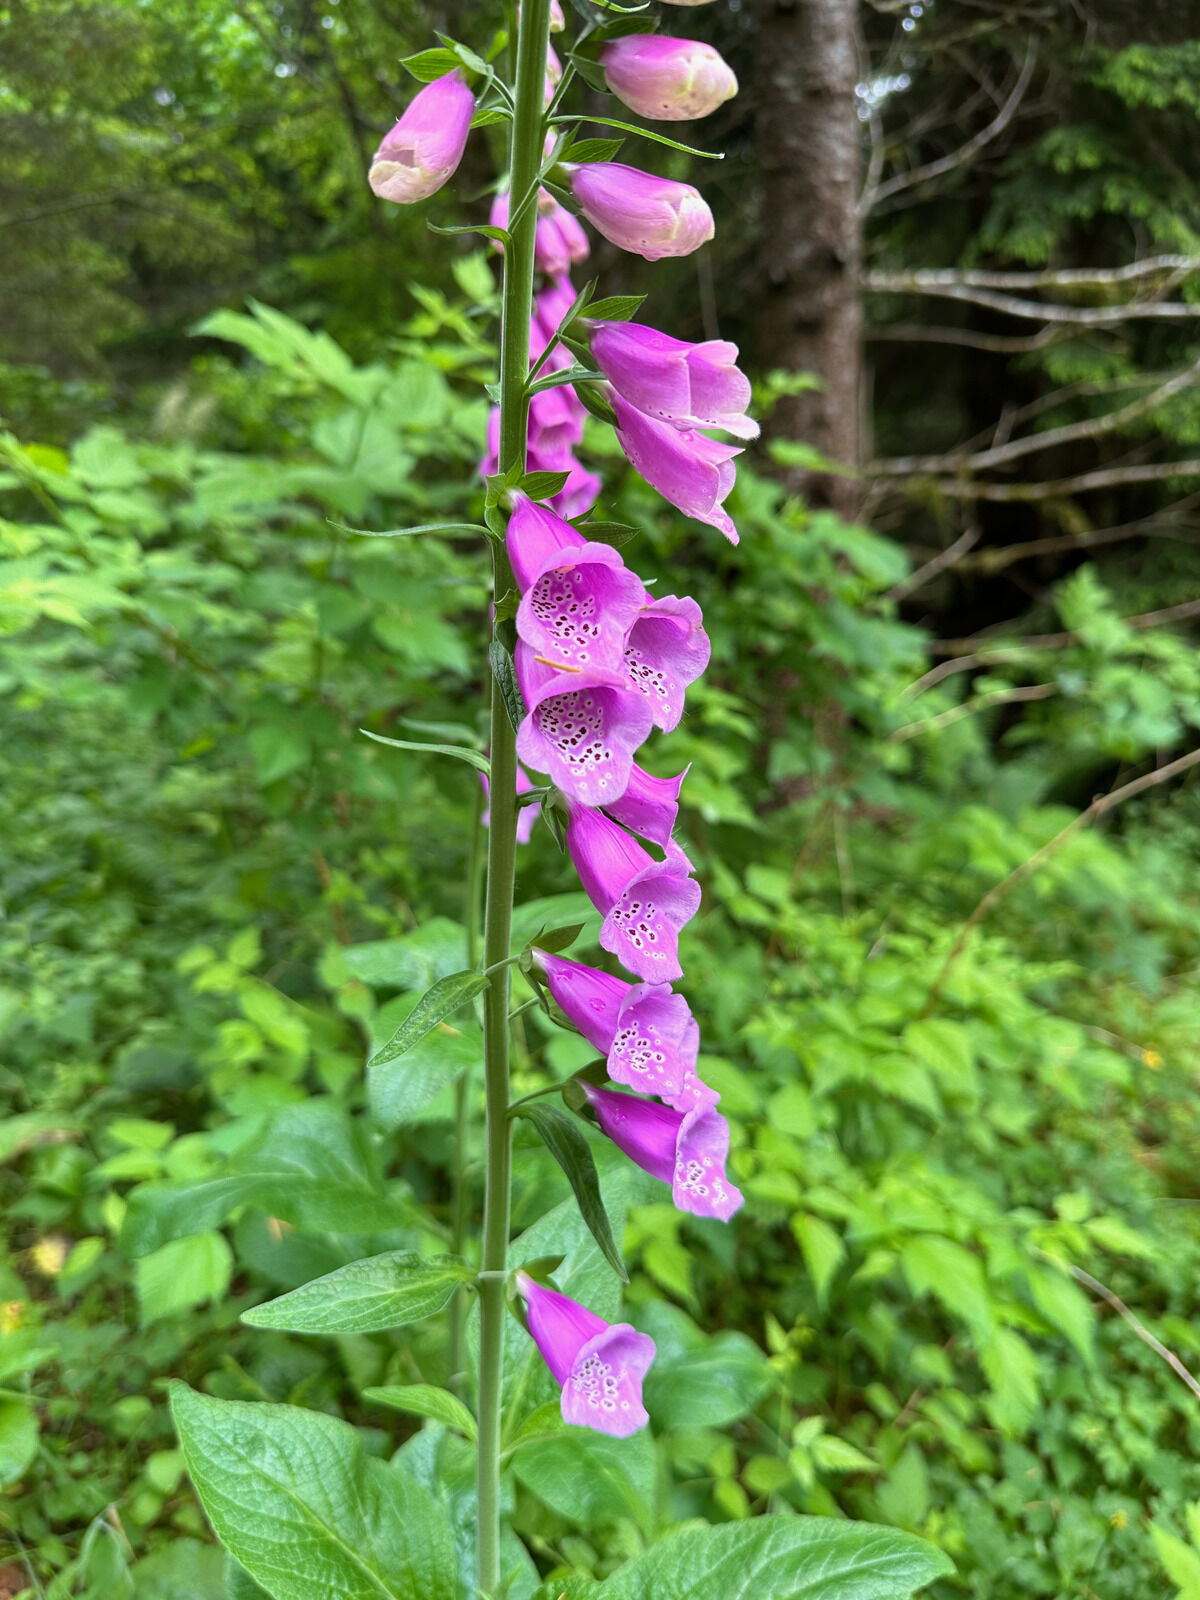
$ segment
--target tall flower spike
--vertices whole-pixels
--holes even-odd
[[[691,866],[683,852],[670,843],[665,861],[657,863],[632,836],[597,810],[572,803],[568,808],[567,846],[586,893],[603,916],[599,942],[630,972],[652,983],[668,983],[683,976],[678,954],[678,935],[700,907],[700,888],[690,876]]]
[[[424,86],[383,140],[374,156],[369,173],[370,188],[380,197],[402,205],[427,199],[444,185],[456,170],[464,151],[474,110],[474,96],[457,70]]]
[[[616,393],[610,396],[617,417],[617,436],[628,459],[645,480],[669,502],[684,513],[720,530],[734,545],[740,542],[736,527],[722,505],[734,486],[735,470],[731,462],[742,450],[710,439],[697,432],[679,430],[640,412]]]
[[[654,1341],[628,1324],[610,1324],[567,1296],[537,1284],[525,1271],[517,1272],[514,1282],[526,1305],[528,1330],[555,1380],[562,1386],[561,1413],[565,1422],[623,1438],[649,1422],[642,1400],[642,1380],[656,1354]]]
[[[658,35],[640,34],[621,37],[604,46],[599,57],[609,89],[629,108],[650,120],[686,121],[704,118],[738,92],[737,78],[719,53],[710,45],[698,41],[667,38]]]
[[[751,384],[737,366],[738,346],[722,340],[691,343],[673,338],[649,326],[633,323],[600,322],[589,325],[592,358],[624,401],[638,411],[678,429],[717,428],[744,439],[757,438],[760,427],[745,413],[751,398]]]
[[[712,646],[702,626],[702,614],[698,603],[690,597],[662,596],[644,606],[630,630],[625,647],[625,663],[630,684],[646,696],[656,725],[667,733],[679,724],[684,708],[685,691],[707,668]]]
[[[725,1221],[742,1205],[742,1194],[727,1178],[725,1167],[729,1146],[729,1126],[723,1117],[709,1106],[682,1113],[651,1102],[583,1082],[582,1087],[604,1133],[639,1167],[672,1186],[673,1200],[678,1209]]]
[[[587,220],[612,244],[650,260],[689,255],[714,236],[712,213],[694,186],[658,177],[619,163],[594,163],[569,167],[571,187]]]
[[[518,679],[528,711],[517,732],[517,758],[532,770],[546,773],[564,793],[585,806],[600,806],[619,798],[628,784],[633,754],[649,735],[653,721],[646,701],[626,688],[620,675],[599,669],[557,671],[553,660],[536,656],[531,646],[518,642],[516,661]]]
[[[720,1097],[695,1075],[700,1031],[683,996],[674,993],[668,984],[632,984],[586,965],[542,951],[534,951],[534,961],[543,974],[552,997],[587,1041],[605,1057],[608,1077],[643,1093],[655,1095],[677,1109],[688,1110],[699,1104],[716,1104]]]

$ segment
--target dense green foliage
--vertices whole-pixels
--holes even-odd
[[[889,542],[788,502],[764,479],[743,475],[740,552],[718,552],[666,518],[634,479],[616,508],[651,531],[640,561],[668,579],[683,566],[714,627],[714,665],[669,753],[693,763],[687,831],[708,891],[689,949],[709,1075],[738,1131],[735,1168],[751,1202],[736,1229],[681,1219],[647,1181],[626,1186],[596,1150],[633,1269],[632,1312],[661,1350],[648,1396],[657,1441],[530,1439],[516,1454],[516,1524],[539,1562],[605,1570],[687,1515],[734,1521],[771,1508],[856,1515],[929,1534],[958,1564],[943,1594],[1144,1596],[1161,1582],[1154,1537],[1183,1537],[1197,1440],[1192,1398],[1170,1369],[1070,1276],[1075,1265],[1112,1287],[1187,1363],[1198,1354],[1188,1288],[1200,1250],[1193,1212],[1195,946],[1200,910],[1185,867],[1200,832],[1194,799],[1133,801],[1119,835],[1076,830],[1004,898],[944,970],[961,925],[982,895],[1078,814],[1054,798],[1179,740],[1200,717],[1200,667],[1171,633],[1126,630],[1091,567],[1060,589],[1056,605],[1079,642],[1052,650],[1016,645],[964,694],[960,675],[914,694],[926,642],[886,598],[906,564]],[[210,330],[254,352],[250,366],[212,370],[226,434],[288,441],[277,452],[198,449],[178,435],[138,444],[105,425],[62,452],[8,441],[4,485],[4,921],[6,1270],[0,1439],[11,1533],[52,1595],[146,1595],[223,1593],[219,1557],[200,1588],[199,1520],[163,1403],[162,1380],[179,1375],[228,1399],[294,1400],[359,1423],[369,1456],[412,1434],[402,1454],[428,1482],[435,1450],[453,1482],[460,1441],[382,1407],[363,1391],[450,1379],[442,1320],[330,1340],[238,1328],[247,1307],[373,1250],[439,1250],[410,1200],[447,1207],[453,1078],[477,1063],[472,1020],[363,1079],[364,1045],[385,1039],[431,978],[463,966],[464,841],[479,798],[469,767],[372,745],[356,726],[477,738],[481,564],[469,541],[364,539],[337,526],[385,527],[472,505],[466,482],[482,418],[438,368],[438,328],[459,322],[454,305],[428,294],[396,360],[355,368],[331,341],[267,311],[218,318]],[[581,908],[565,861],[541,829],[521,858],[520,938]],[[521,1134],[517,1225],[564,1198],[525,1253],[574,1237],[564,1181]],[[587,1048],[530,1012],[521,1022],[517,1092],[582,1064]],[[1031,668],[1054,692],[1022,705],[1010,690]]]

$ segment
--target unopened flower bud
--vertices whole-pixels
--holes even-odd
[[[623,36],[604,46],[599,58],[610,90],[630,109],[651,120],[684,121],[705,117],[737,93],[737,78],[719,53],[707,43],[644,34]]]
[[[610,243],[651,260],[688,255],[714,236],[712,212],[692,185],[658,177],[620,163],[594,163],[575,166],[570,171],[571,186],[585,216]]]
[[[457,70],[425,86],[381,143],[369,171],[369,183],[376,196],[405,205],[427,199],[444,185],[456,170],[463,154],[474,110],[474,96]]]

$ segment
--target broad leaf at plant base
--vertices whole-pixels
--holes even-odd
[[[658,1600],[906,1600],[936,1578],[949,1575],[954,1567],[945,1555],[923,1540],[888,1528],[833,1519],[771,1515],[740,1523],[682,1528],[600,1584],[587,1580],[545,1585],[537,1600]]]
[[[364,1454],[361,1439],[351,1426],[321,1413],[295,1407],[213,1400],[177,1382],[171,1387],[171,1405],[191,1479],[217,1536],[250,1576],[276,1600],[455,1600],[453,1543],[445,1514],[423,1488],[398,1470]]]

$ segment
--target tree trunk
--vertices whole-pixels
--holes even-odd
[[[823,387],[781,400],[770,425],[775,436],[797,439],[851,468],[859,465],[862,374],[862,317],[858,286],[860,252],[858,205],[861,133],[855,91],[859,68],[857,0],[761,0],[757,144],[763,179],[763,277],[758,346],[762,365],[818,374]],[[859,494],[855,480],[793,469],[791,481],[814,501],[852,517]]]

